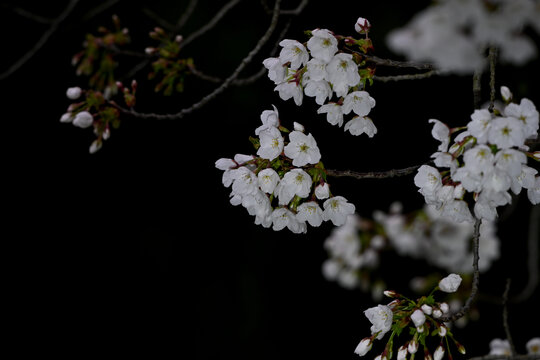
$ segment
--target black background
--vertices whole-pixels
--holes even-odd
[[[280,99],[265,75],[250,86],[230,88],[206,107],[182,119],[171,121],[142,120],[126,117],[97,155],[87,153],[94,134],[58,121],[70,103],[64,93],[69,86],[85,86],[86,78],[76,76],[70,58],[81,49],[84,35],[102,25],[111,26],[111,15],[116,13],[133,38],[129,49],[139,51],[153,44],[147,33],[157,24],[140,10],[146,7],[174,24],[188,2],[154,1],[122,1],[93,17],[87,16],[98,4],[82,0],[46,43],[26,64],[0,83],[2,111],[4,180],[4,291],[9,339],[21,356],[32,353],[78,358],[89,354],[104,356],[141,356],[154,359],[185,358],[291,359],[298,358],[353,359],[356,343],[369,334],[369,324],[361,311],[375,305],[368,294],[343,289],[321,277],[321,263],[327,257],[322,245],[332,228],[328,223],[301,236],[257,227],[243,208],[231,206],[214,161],[240,153],[254,153],[248,138],[259,124],[260,113],[276,104],[285,127],[299,121],[317,138],[326,168],[365,171],[407,167],[425,162],[436,147],[427,120],[434,117],[453,125],[464,125],[473,109],[471,77],[442,77],[410,82],[376,84],[368,90],[378,103],[371,114],[379,132],[374,138],[354,137],[327,123],[312,99],[306,97],[301,108]],[[360,15],[370,20],[376,55],[400,59],[385,48],[384,37],[390,29],[401,26],[430,1],[344,2],[311,2],[299,18],[295,18],[285,38],[306,41],[303,31],[323,27],[345,35],[354,35],[354,22]],[[226,78],[265,31],[270,19],[257,1],[243,1],[214,29],[184,49],[200,70]],[[505,278],[511,275],[515,294],[526,283],[525,236],[530,205],[522,193],[517,209],[499,227],[504,256],[482,280],[481,292],[498,296],[503,293]],[[403,202],[407,211],[421,207],[423,200],[409,177],[386,180],[331,179],[332,191],[354,203],[359,214],[368,217],[377,209],[386,210],[395,199]],[[32,47],[47,27],[20,16],[4,7],[1,11],[2,48],[1,69],[6,68]],[[153,95],[143,73],[139,75],[138,110],[160,113],[176,112],[210,92],[216,86],[194,78],[187,81],[185,93],[167,100]],[[499,304],[483,303],[481,321],[455,333],[473,355],[486,354],[491,337],[504,337]],[[539,104],[538,59],[521,68],[499,66],[496,83],[509,85],[518,99],[525,95]],[[510,319],[518,351],[523,352],[526,340],[539,334],[526,329],[529,322],[539,318],[534,298],[525,303],[510,305]],[[408,292],[408,278],[426,270],[424,265],[395,259],[383,269],[394,276],[394,289]],[[201,1],[182,32],[187,35],[207,22],[226,1]],[[50,18],[58,15],[67,2],[5,1]],[[278,40],[276,34],[242,75],[253,74]],[[484,99],[488,99],[487,78],[483,78]],[[284,1],[283,8],[293,8],[297,2]],[[133,58],[119,59],[122,64],[132,65]],[[286,22],[282,19],[275,34],[279,33]]]

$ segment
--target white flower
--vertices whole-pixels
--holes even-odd
[[[282,64],[279,58],[268,58],[263,61],[263,65],[268,69],[268,76],[270,80],[277,84],[284,82],[288,73],[287,67]]]
[[[383,305],[378,305],[378,306],[370,308],[364,311],[365,315],[372,324],[371,329],[372,336],[373,335],[377,334],[377,339],[380,340],[391,328],[393,318],[393,314],[391,309],[387,306]]]
[[[529,188],[527,192],[528,197],[531,203],[534,205],[540,204],[540,176],[536,176],[534,186]]]
[[[303,133],[305,130],[304,126],[301,124],[297,122],[293,122],[293,127],[294,131],[298,131]]]
[[[404,345],[399,348],[397,356],[397,360],[406,360],[406,359],[408,352],[407,346]]]
[[[520,175],[522,171],[522,167],[527,161],[526,155],[523,152],[512,149],[505,149],[497,152],[495,156],[495,164],[496,168],[503,170],[504,172],[513,177],[516,177]]]
[[[327,62],[325,62],[320,59],[313,58],[308,61],[307,66],[306,64],[307,69],[303,77],[307,77],[311,80],[316,81],[321,81],[326,79],[327,75],[326,66]]]
[[[241,202],[242,206],[246,208],[246,209],[250,215],[255,216],[255,224],[260,225],[266,228],[270,227],[272,224],[272,210],[273,210],[268,197],[262,190],[259,190],[253,194],[244,195]]]
[[[490,349],[489,355],[511,355],[511,353],[510,344],[508,340],[504,340],[497,338],[496,338],[492,340],[491,341],[489,345]]]
[[[341,196],[334,196],[323,203],[324,212],[323,213],[323,219],[326,221],[331,220],[334,225],[339,226],[345,224],[348,215],[353,214],[355,210],[355,206],[347,202],[345,198]]]
[[[286,208],[278,208],[272,212],[273,230],[277,231],[281,230],[286,227],[294,233],[305,233],[307,229],[305,224],[298,222],[295,216],[295,214]]]
[[[72,100],[76,100],[77,99],[81,96],[82,92],[81,88],[79,87],[71,87],[67,89],[66,94],[67,97]]]
[[[254,172],[244,166],[237,169],[230,170],[231,176],[233,179],[232,187],[232,191],[234,195],[245,195],[254,194],[259,190],[258,179]]]
[[[422,327],[425,322],[426,318],[426,317],[423,311],[419,309],[416,309],[410,316],[410,317],[414,324],[416,328]]]
[[[440,141],[441,143],[438,148],[438,151],[447,152],[450,140],[450,130],[448,126],[444,123],[438,120],[434,119],[430,119],[429,122],[434,124],[431,134],[435,139]]]
[[[277,85],[273,90],[278,91],[280,98],[285,101],[293,97],[294,103],[298,106],[302,105],[303,97],[303,92],[301,86],[294,81],[289,82],[284,82]]]
[[[361,340],[355,349],[354,352],[360,356],[364,356],[372,347],[373,342],[372,342],[371,338],[365,338]]]
[[[234,159],[234,160],[236,163],[241,165],[246,163],[254,159],[254,156],[252,155],[240,154],[235,154]]]
[[[73,125],[74,125],[81,128],[86,128],[90,127],[93,123],[93,116],[87,111],[82,111],[77,114],[73,120]]]
[[[435,351],[433,355],[433,360],[441,360],[443,358],[445,351],[443,347],[442,346],[438,346]]]
[[[512,103],[507,106],[504,111],[506,116],[515,118],[523,122],[524,128],[525,138],[536,138],[538,134],[539,124],[539,113],[536,108],[533,102],[526,98],[523,98],[519,105]]]
[[[343,120],[344,122],[343,115],[342,106],[336,103],[329,103],[320,107],[317,111],[318,114],[325,113],[327,114],[327,120],[330,124],[334,125],[338,125],[340,128],[343,124]]]
[[[370,22],[366,19],[362,17],[359,17],[356,22],[355,25],[355,30],[359,33],[366,33],[371,27],[371,26]]]
[[[263,192],[270,194],[273,193],[280,179],[279,176],[275,170],[271,168],[267,168],[260,171],[257,175],[259,183],[259,186]]]
[[[293,160],[292,164],[299,167],[308,164],[316,164],[320,161],[321,155],[315,140],[311,134],[307,135],[298,131],[292,131],[289,135],[290,142],[284,148],[285,155]]]
[[[540,354],[540,337],[536,337],[531,339],[526,343],[527,353],[530,354]]]
[[[312,31],[312,37],[307,41],[307,46],[310,51],[313,58],[319,59],[327,63],[329,62],[334,55],[338,50],[337,46],[338,42],[334,35],[329,31],[325,29],[317,29]]]
[[[441,337],[445,337],[447,333],[447,328],[444,324],[442,325],[438,328],[438,335]]]
[[[376,104],[375,100],[370,96],[368,92],[364,91],[354,91],[346,96],[343,102],[343,114],[349,114],[351,110],[357,115],[362,117],[368,115],[371,110]]]
[[[494,157],[491,150],[488,146],[484,145],[478,145],[464,152],[463,159],[465,164],[469,170],[478,173],[482,172],[487,173],[492,171],[494,164]]]
[[[279,58],[281,63],[284,64],[290,63],[290,69],[296,70],[305,65],[309,59],[309,55],[307,51],[304,46],[299,41],[286,39],[280,42],[279,45],[284,48],[280,51]]]
[[[303,222],[308,222],[312,226],[316,227],[320,226],[323,220],[322,216],[323,213],[317,202],[313,201],[305,202],[297,207],[297,214],[296,216],[298,221]]]
[[[280,131],[275,127],[271,127],[264,130],[259,133],[260,145],[259,149],[257,151],[257,155],[265,159],[272,160],[278,157],[282,152],[284,148],[284,140],[282,136]]]
[[[255,133],[258,137],[261,131],[271,128],[278,127],[279,125],[279,114],[277,109],[273,104],[273,110],[265,110],[261,113],[260,117],[263,124],[257,128],[256,127]]]
[[[357,64],[354,62],[351,54],[341,53],[337,53],[328,64],[326,69],[328,74],[327,80],[332,84],[334,91],[338,97],[346,96],[350,87],[358,85],[360,81],[360,77]]]
[[[424,196],[433,194],[436,191],[442,186],[441,175],[437,168],[427,165],[422,165],[418,170],[414,178],[414,182],[416,186],[420,188],[419,192],[423,194]]]
[[[329,196],[329,187],[328,183],[322,183],[324,184],[319,184],[315,189],[315,194],[316,198],[320,200],[327,199]]]
[[[455,274],[451,274],[439,281],[439,288],[440,290],[448,293],[452,293],[456,291],[461,283],[462,279],[459,275]]]
[[[308,173],[301,169],[292,169],[284,175],[281,181],[276,187],[274,192],[278,197],[280,205],[285,205],[289,203],[293,198],[296,195],[302,198],[306,198],[309,194],[311,190],[312,181],[311,177]]]
[[[317,81],[309,79],[304,85],[304,91],[306,96],[311,97],[315,97],[315,102],[319,105],[323,105],[327,99],[331,97],[332,90],[328,82],[323,80]]]
[[[348,121],[345,125],[344,130],[347,131],[347,130],[353,135],[357,136],[365,133],[371,138],[377,133],[377,129],[371,119],[368,117],[355,116],[354,118]]]
[[[512,117],[498,117],[491,121],[490,128],[488,134],[488,139],[489,143],[497,145],[498,148],[503,149],[514,146],[518,147],[523,145],[525,140],[525,134],[524,130],[525,126],[523,122]]]
[[[491,113],[486,109],[476,109],[471,116],[472,121],[467,124],[467,128],[470,134],[474,136],[479,144],[484,144],[488,141],[488,136],[489,126],[492,119]]]

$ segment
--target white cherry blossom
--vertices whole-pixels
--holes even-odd
[[[292,131],[289,135],[290,142],[284,148],[285,155],[293,160],[292,164],[299,167],[308,164],[317,164],[321,158],[320,152],[315,140],[311,134],[307,135],[298,131]]]
[[[313,58],[322,60],[323,62],[327,63],[331,60],[334,55],[338,50],[337,46],[338,42],[334,35],[330,31],[326,29],[316,29],[311,32],[312,36],[307,42],[307,46]]]
[[[317,111],[318,114],[325,113],[327,114],[327,120],[330,124],[334,125],[338,125],[340,127],[342,126],[344,121],[343,114],[342,106],[336,103],[327,103],[329,104],[322,105]]]
[[[323,219],[326,221],[331,220],[333,224],[337,226],[342,225],[346,222],[347,216],[353,214],[355,210],[355,206],[347,202],[345,198],[341,196],[335,196],[328,199],[323,203],[324,212],[323,213]]]
[[[375,126],[373,122],[369,117],[365,116],[356,116],[347,122],[344,127],[344,131],[349,131],[353,135],[357,136],[364,133],[370,137],[370,138],[374,136],[377,132],[377,128]]]
[[[360,81],[360,76],[358,72],[358,65],[354,62],[351,54],[343,53],[338,53],[331,59],[326,68],[328,75],[327,79],[332,85],[334,91],[338,97],[346,96],[350,87],[358,85]]]
[[[278,197],[280,205],[287,205],[296,195],[302,198],[306,198],[310,193],[312,181],[311,177],[308,173],[301,169],[292,169],[284,175],[281,181],[276,187],[274,192]]]
[[[348,114],[352,111],[357,115],[361,117],[368,115],[371,110],[376,104],[375,100],[370,96],[368,92],[364,91],[355,91],[348,94],[345,98],[343,102],[343,113]]]
[[[280,42],[279,44],[282,48],[279,55],[279,59],[282,64],[290,63],[290,69],[296,70],[305,65],[309,59],[309,55],[305,47],[299,42],[295,40],[285,39]]]
[[[284,148],[284,140],[282,136],[280,131],[275,127],[271,127],[259,132],[260,146],[256,154],[265,159],[272,160],[276,158],[280,155]]]
[[[275,170],[271,168],[267,168],[260,171],[257,175],[260,189],[265,193],[272,194],[280,180],[279,176]]]
[[[383,338],[384,336],[391,328],[393,317],[393,312],[388,306],[384,305],[378,305],[378,306],[370,308],[364,311],[365,315],[372,324],[371,329],[372,335],[379,334],[375,337],[379,340]]]

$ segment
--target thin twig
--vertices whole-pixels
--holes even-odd
[[[473,99],[474,109],[480,109],[482,96],[481,95],[481,84],[482,70],[481,70],[476,69],[473,75]]]
[[[373,63],[379,66],[393,67],[398,68],[413,68],[421,70],[435,70],[434,66],[429,63],[423,63],[408,61],[399,61],[388,59],[379,58],[379,57],[371,55],[360,53],[352,51],[360,55],[368,61]]]
[[[183,118],[185,115],[189,114],[203,106],[227,89],[244,69],[252,60],[253,58],[267,42],[271,36],[277,25],[281,0],[277,0],[274,7],[274,13],[269,26],[265,33],[259,40],[254,49],[252,49],[235,70],[220,86],[204,97],[198,102],[174,114],[139,113],[133,109],[126,109],[116,104],[111,103],[117,108],[124,113],[129,114],[135,117],[145,119],[171,120]]]
[[[106,2],[105,2],[86,12],[86,13],[83,18],[82,16],[81,22],[87,21],[91,19],[115,5],[122,0],[110,0]]]
[[[404,176],[409,175],[415,172],[421,165],[417,165],[402,169],[393,169],[385,171],[375,172],[359,172],[348,170],[338,170],[326,169],[327,176],[338,177],[351,177],[357,179],[375,179],[390,178]]]
[[[399,81],[406,80],[416,80],[428,78],[439,74],[439,71],[435,70],[431,70],[429,71],[424,73],[416,74],[394,75],[396,76],[375,76],[374,75],[373,80],[383,82]]]
[[[506,336],[506,340],[507,339],[509,343],[510,349],[512,355],[517,355],[515,347],[509,326],[508,319],[508,307],[507,307],[509,291],[510,291],[511,280],[509,277],[506,282],[506,285],[505,290],[503,294],[502,300],[503,310],[503,325]]]
[[[169,22],[153,11],[148,8],[143,8],[142,11],[143,13],[154,21],[161,27],[166,30],[170,32],[174,32],[175,28],[175,26]]]
[[[188,20],[189,18],[192,14],[198,2],[198,0],[191,0],[184,11],[183,11],[182,15],[178,20],[175,26],[175,32],[178,32],[185,24]]]
[[[0,74],[0,81],[10,76],[20,68],[36,54],[46,43],[51,36],[57,29],[61,22],[65,20],[76,6],[79,0],[71,0],[63,11],[51,24],[49,28],[34,45],[30,50],[21,57],[5,71]]]
[[[479,241],[480,233],[481,219],[476,219],[474,224],[473,241],[473,275],[472,288],[470,294],[465,303],[460,310],[448,316],[441,317],[440,320],[444,322],[454,322],[466,315],[469,311],[478,291],[480,270],[479,272]]]
[[[495,99],[496,95],[495,82],[495,71],[497,59],[497,49],[494,47],[490,47],[489,51],[490,75],[490,104],[488,110],[493,113]]]
[[[41,16],[42,15],[35,14],[29,11],[19,7],[14,7],[10,5],[6,4],[0,4],[0,7],[8,9],[18,15],[25,18],[41,24],[50,24],[54,22],[54,19],[49,18]]]
[[[214,27],[225,15],[225,14],[242,0],[231,0],[221,8],[209,22],[196,31],[185,38],[180,45],[180,48],[183,48],[197,38],[203,35]]]

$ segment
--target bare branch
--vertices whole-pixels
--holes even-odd
[[[148,8],[143,8],[142,11],[143,13],[154,21],[161,27],[165,29],[170,32],[172,32],[175,30],[175,26],[169,22],[153,11]]]
[[[475,298],[478,291],[479,281],[479,274],[480,276],[479,267],[479,241],[480,233],[481,219],[476,219],[474,226],[473,239],[473,276],[472,287],[471,292],[465,303],[460,310],[448,316],[441,317],[440,320],[444,322],[454,322],[466,315],[470,309],[470,307]]]
[[[76,6],[79,0],[70,0],[70,1],[64,10],[51,24],[49,28],[34,45],[31,49],[20,58],[5,71],[0,74],[0,81],[10,76],[20,68],[28,61],[43,47],[50,37],[57,29],[61,22],[65,20]]]
[[[109,0],[97,6],[91,10],[88,11],[81,20],[82,21],[87,21],[105,11],[116,4],[122,0]]]
[[[393,169],[385,171],[377,172],[359,172],[348,170],[338,170],[326,169],[327,175],[334,177],[351,177],[357,179],[377,179],[397,177],[409,175],[415,172],[421,165],[414,166],[402,169]]]
[[[175,32],[176,32],[184,26],[193,12],[198,2],[198,0],[190,0],[190,1],[186,8],[182,14],[182,15],[178,20],[175,26]]]
[[[185,38],[180,45],[180,48],[182,48],[197,38],[203,35],[214,27],[225,15],[225,14],[242,0],[231,0],[219,10],[213,18],[206,24],[196,31]]]
[[[361,53],[357,53],[368,61],[373,63],[379,66],[393,67],[398,68],[413,68],[421,70],[435,70],[434,66],[429,63],[423,63],[407,61],[399,61],[387,59],[380,58],[376,56]],[[356,51],[352,51],[356,53]]]
[[[494,47],[490,47],[489,52],[490,74],[490,104],[488,110],[493,113],[495,99],[496,95],[495,82],[495,72],[497,57],[497,49]]]
[[[124,113],[129,114],[137,118],[167,120],[179,119],[188,114],[200,108],[227,89],[250,62],[253,58],[261,49],[270,38],[277,25],[281,0],[277,0],[274,7],[274,11],[270,25],[263,36],[259,40],[254,49],[252,49],[235,70],[221,85],[212,92],[204,97],[198,102],[187,108],[183,109],[177,113],[173,114],[165,114],[143,113],[136,112],[134,109],[126,109],[113,103],[114,106]]]
[[[474,74],[473,75],[473,99],[474,109],[480,109],[481,103],[481,83],[482,71],[480,70],[475,70]]]
[[[31,12],[19,7],[14,7],[10,5],[6,4],[0,4],[0,7],[5,8],[13,12],[18,15],[38,23],[43,24],[50,24],[54,22],[54,19],[48,18]]]
[[[503,326],[505,331],[506,337],[508,341],[510,346],[511,353],[514,357],[517,353],[516,352],[514,343],[511,334],[508,321],[508,307],[507,309],[508,298],[511,282],[511,278],[508,278],[506,284],[505,290],[503,294],[502,300],[503,304]]]
[[[431,70],[429,71],[424,73],[416,74],[410,74],[391,76],[375,76],[374,75],[373,80],[383,82],[399,81],[406,80],[416,80],[428,78],[435,76],[439,74],[439,71],[435,70]]]

